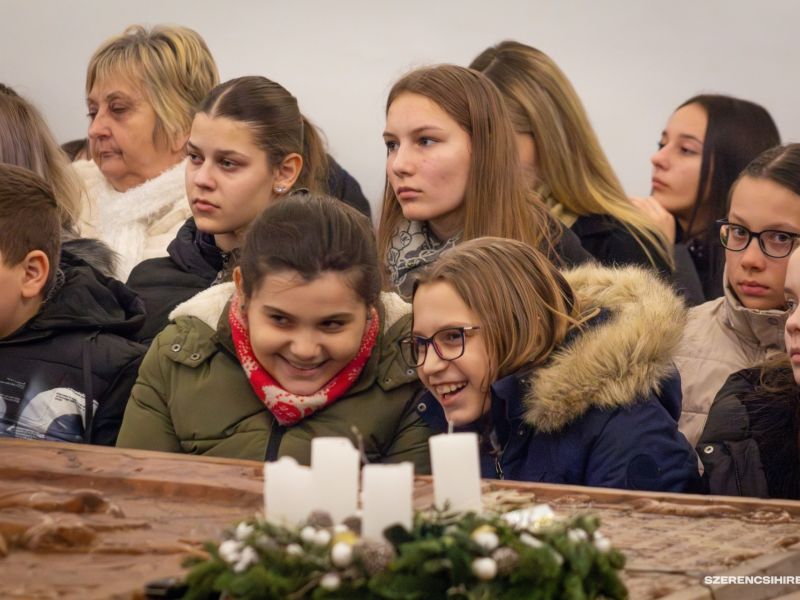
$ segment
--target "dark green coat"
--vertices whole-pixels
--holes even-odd
[[[416,414],[416,400],[421,390],[415,371],[404,366],[396,341],[409,332],[411,318],[406,304],[399,305],[394,295],[388,309],[383,301],[379,307],[382,330],[373,353],[352,389],[331,405],[291,427],[280,427],[253,391],[235,354],[226,312],[233,285],[222,284],[205,291],[176,309],[173,322],[156,337],[144,360],[128,404],[117,446],[258,460],[272,460],[282,456],[292,456],[302,464],[310,463],[310,439],[319,436],[345,436],[356,442],[355,427],[361,436],[370,462],[413,462],[417,474],[430,473],[428,439],[432,432]]]

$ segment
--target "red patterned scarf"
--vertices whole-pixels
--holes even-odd
[[[247,326],[241,314],[239,296],[237,292],[232,299],[228,316],[236,355],[256,395],[273,415],[280,425],[287,426],[294,425],[304,418],[331,404],[351,388],[360,375],[376,344],[379,328],[379,317],[376,309],[372,308],[369,320],[356,356],[319,390],[312,395],[302,396],[288,392],[265,370],[255,357],[250,340]]]

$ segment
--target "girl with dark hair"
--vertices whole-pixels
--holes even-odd
[[[731,186],[745,166],[762,152],[781,143],[778,130],[767,110],[755,103],[723,95],[698,95],[686,101],[673,113],[660,137],[657,152],[650,158],[653,165],[652,189],[650,198],[633,200],[659,223],[666,238],[675,243],[676,279],[689,303],[694,305],[723,295],[724,252],[718,241],[717,220],[725,216]]]
[[[300,113],[296,98],[276,82],[256,75],[228,81],[214,88],[200,106],[194,118],[186,147],[188,158],[185,171],[186,193],[193,217],[186,222],[168,248],[168,256],[145,261],[134,269],[127,282],[145,301],[148,317],[139,335],[141,340],[148,342],[167,324],[169,312],[178,304],[214,284],[229,280],[244,230],[262,210],[295,187],[323,192],[330,187],[329,173],[343,172],[327,155],[317,129]]]
[[[145,358],[127,408],[118,446],[272,461],[287,454],[308,465],[311,439],[318,436],[345,436],[362,443],[368,459],[377,462],[413,461],[419,474],[429,470],[427,439],[432,434],[415,413],[415,397],[421,388],[414,371],[403,364],[396,344],[410,329],[410,307],[395,294],[381,294],[375,241],[370,219],[330,197],[296,194],[271,205],[252,223],[242,247],[240,265],[233,271],[233,282],[212,287],[179,306],[171,315],[173,322],[157,336]]]
[[[610,269],[589,265],[560,273],[542,253],[519,241],[487,237],[467,241],[444,254],[421,275],[414,290],[412,334],[400,343],[409,364],[415,367],[429,391],[416,407],[424,420],[437,430],[446,431],[449,423],[457,429],[476,431],[481,439],[482,477],[567,484],[683,492],[693,490],[699,483],[695,454],[676,427],[681,398],[671,359],[686,312],[678,298],[655,274],[642,268]]]
[[[494,84],[477,71],[452,65],[440,65],[415,70],[407,74],[394,84],[387,99],[384,138],[387,150],[386,174],[387,178],[379,227],[379,253],[390,279],[389,286],[407,297],[411,294],[414,279],[423,267],[436,261],[441,253],[463,241],[482,236],[494,236],[520,240],[543,251],[555,263],[570,266],[591,259],[576,236],[553,217],[531,189],[521,168],[511,121],[502,97]]]
[[[800,372],[800,311],[796,311],[800,297],[800,253],[794,251],[788,262],[785,285],[789,316],[785,328],[785,339],[787,355],[782,353],[761,367],[742,370],[730,376],[715,399],[697,449],[705,468],[705,478],[711,493],[718,494],[793,499],[800,500]]]
[[[800,143],[767,150],[746,167],[731,188],[730,207],[725,218],[717,222],[720,243],[725,253],[723,277],[725,288],[724,296],[692,308],[676,357],[683,390],[683,409],[680,422],[681,429],[692,444],[696,444],[704,427],[714,397],[731,373],[760,364],[784,352],[783,329],[788,313],[784,290],[789,257],[800,234]]]

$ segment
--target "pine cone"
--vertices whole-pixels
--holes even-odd
[[[350,530],[359,535],[361,534],[361,518],[357,516],[351,516],[344,519],[343,524],[349,528]]]
[[[510,575],[517,567],[519,560],[519,556],[516,551],[508,547],[500,547],[493,552],[491,556],[496,562],[499,576],[505,576]]]
[[[309,516],[307,524],[318,529],[332,527],[333,525],[333,521],[331,516],[328,512],[320,510],[314,510]]]
[[[376,575],[386,570],[388,566],[396,556],[394,548],[389,543],[384,541],[362,540],[354,546],[354,558],[363,565],[364,568],[370,576]]]

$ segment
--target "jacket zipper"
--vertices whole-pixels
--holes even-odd
[[[500,480],[504,480],[504,474],[501,463],[501,458],[502,454],[495,457],[495,465],[497,478]]]
[[[273,419],[265,455],[265,461],[270,462],[277,461],[278,453],[282,438],[286,430],[286,427],[282,426],[278,423],[277,419]]]

